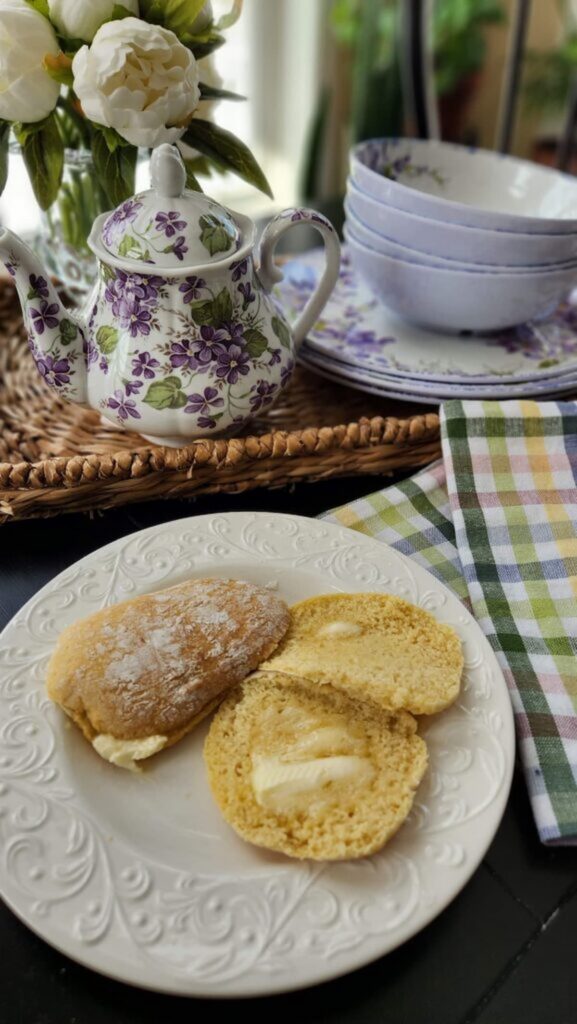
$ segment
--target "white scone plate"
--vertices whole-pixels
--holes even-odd
[[[491,648],[473,618],[450,591],[425,570],[391,548],[347,529],[306,518],[264,513],[235,513],[182,519],[131,534],[91,554],[54,579],[20,610],[4,631],[0,648],[0,892],[9,906],[39,936],[74,959],[111,977],[159,991],[204,996],[245,996],[287,991],[339,976],[382,956],[415,934],[444,909],[472,875],[493,838],[505,808],[514,764],[513,720],[506,685]],[[206,723],[136,775],[106,764],[45,695],[45,667],[61,629],[104,606],[196,576],[235,577],[270,586],[289,603],[320,593],[375,590],[400,595],[455,627],[463,640],[466,660],[465,684],[458,703],[420,726],[429,747],[430,765],[407,823],[381,853],[363,861],[334,863],[299,862],[246,845],[222,819],[208,789],[202,754]]]

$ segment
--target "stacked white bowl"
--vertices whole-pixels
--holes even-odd
[[[345,234],[354,267],[386,306],[402,317],[437,330],[490,332],[547,316],[577,284],[577,179],[551,169],[496,153],[431,140],[377,139],[364,142],[353,148],[347,189]]]

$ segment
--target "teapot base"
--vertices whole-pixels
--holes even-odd
[[[177,448],[184,447],[193,442],[196,439],[193,437],[187,438],[180,436],[169,436],[161,437],[145,434],[140,435],[146,440],[156,445],[161,446]]]
[[[199,440],[229,438],[235,437],[242,430],[242,425],[236,429],[230,428],[221,432],[216,432],[204,433],[193,436],[186,437],[177,435],[160,437],[160,436],[141,434],[144,439],[156,445],[175,448],[185,447],[190,444]]]

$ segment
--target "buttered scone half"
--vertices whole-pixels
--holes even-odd
[[[102,610],[69,626],[63,631],[47,668],[47,694],[72,718],[101,757],[121,767],[136,769],[138,762],[175,743],[216,706],[226,691],[244,679],[277,645],[289,626],[289,612],[284,602],[268,590],[242,581],[219,579],[195,579],[158,592],[141,596]]]
[[[374,705],[355,701],[329,686],[313,689],[308,684],[273,673],[257,672],[227,696],[214,716],[203,748],[211,791],[226,821],[248,842],[298,858],[329,860],[364,857],[380,849],[400,827],[411,809],[416,790],[427,768],[427,753],[424,741],[418,736],[415,719],[407,712],[387,713]]]
[[[453,627],[438,623],[430,613],[396,596],[378,593],[325,594],[302,601],[291,608],[291,624],[283,642],[274,654],[261,668],[282,672],[320,684],[329,684],[359,699],[371,701],[388,710],[404,709],[418,715],[438,712],[450,705],[458,696],[464,662],[461,642]]]

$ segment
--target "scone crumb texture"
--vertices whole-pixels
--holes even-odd
[[[295,604],[291,609],[291,626],[277,650],[260,668],[292,675],[319,685],[327,683],[359,700],[370,701],[387,710],[403,709],[417,715],[437,713],[450,705],[459,693],[463,664],[461,640],[452,626],[439,622],[428,611],[394,595],[375,593],[322,594]]]

